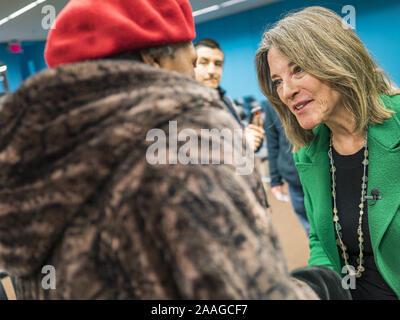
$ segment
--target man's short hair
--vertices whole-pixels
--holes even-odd
[[[196,49],[201,46],[206,47],[213,49],[217,49],[223,52],[223,51],[218,42],[210,38],[203,38],[205,39],[201,39],[195,42],[194,46]]]

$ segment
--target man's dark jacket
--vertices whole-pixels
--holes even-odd
[[[232,114],[235,119],[240,125],[243,129],[244,127],[244,125],[240,119],[240,118],[235,108],[233,100],[227,95],[226,94],[226,90],[223,89],[219,86],[217,89],[218,92],[221,99],[227,108],[230,113]]]
[[[283,183],[282,179],[286,180],[290,185],[297,186],[301,186],[299,176],[296,168],[294,164],[292,149],[290,142],[287,139],[281,122],[278,114],[268,102],[265,107],[266,115],[264,123],[264,129],[266,133],[269,166],[270,170],[271,183],[271,187],[284,184]]]

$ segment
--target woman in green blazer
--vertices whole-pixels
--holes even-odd
[[[256,66],[260,87],[280,116],[287,135],[294,146],[296,164],[305,194],[305,204],[310,224],[310,254],[309,265],[330,267],[343,277],[342,286],[350,289],[353,299],[400,299],[400,179],[400,92],[394,89],[385,73],[379,69],[354,31],[343,23],[341,18],[335,13],[322,7],[310,7],[286,17],[265,33],[256,55]]]

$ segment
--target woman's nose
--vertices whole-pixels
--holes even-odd
[[[293,82],[294,81],[290,79],[285,81],[284,81],[282,85],[282,94],[285,101],[289,101],[294,99],[299,90],[297,85]]]

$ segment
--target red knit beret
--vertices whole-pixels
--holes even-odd
[[[56,18],[55,27],[49,33],[45,49],[45,59],[50,68],[63,64],[104,57],[127,51],[142,49],[148,47],[193,40],[195,36],[195,30],[191,7],[188,0],[70,0],[64,8]]]

